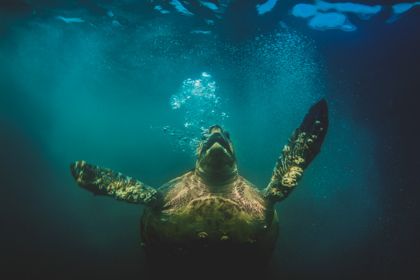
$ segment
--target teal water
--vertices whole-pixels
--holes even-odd
[[[8,266],[23,266],[24,270],[11,270],[27,277],[96,277],[141,275],[144,268],[144,254],[140,248],[139,223],[142,207],[102,197],[96,197],[76,186],[69,172],[69,162],[81,159],[125,173],[156,187],[192,168],[194,164],[194,146],[203,128],[218,122],[229,131],[235,145],[240,173],[261,188],[266,186],[277,158],[291,133],[300,123],[310,106],[322,97],[327,99],[330,112],[330,128],[321,152],[305,173],[299,186],[288,199],[277,206],[280,217],[280,235],[270,268],[271,278],[286,277],[293,279],[349,277],[353,279],[362,275],[384,275],[395,270],[388,266],[396,245],[389,224],[398,225],[399,215],[392,210],[411,203],[409,194],[393,206],[391,184],[402,171],[403,152],[394,151],[402,140],[392,138],[402,120],[394,116],[392,104],[399,104],[391,92],[376,103],[377,93],[367,98],[363,93],[384,91],[388,78],[396,72],[383,70],[383,62],[376,67],[367,62],[385,35],[383,27],[373,26],[349,35],[316,33],[293,21],[262,28],[234,39],[223,32],[234,27],[217,26],[210,33],[196,32],[192,20],[173,15],[162,17],[138,7],[139,14],[123,13],[120,5],[112,9],[118,16],[118,24],[103,16],[93,15],[85,8],[75,11],[70,3],[72,14],[84,18],[84,22],[66,23],[53,16],[65,14],[66,8],[57,8],[15,18],[12,11],[0,35],[0,105],[1,153],[4,229]],[[405,69],[409,78],[391,84],[395,90],[418,91],[409,75],[414,72],[414,60]],[[395,56],[400,44],[386,45],[377,58]],[[378,27],[377,42],[368,37]],[[402,261],[397,260],[395,271],[403,270]],[[400,155],[400,162],[386,156]],[[400,181],[399,189],[405,189],[406,181]],[[374,84],[383,79],[385,85]],[[380,120],[384,114],[392,118]],[[110,2],[102,6],[113,7]]]

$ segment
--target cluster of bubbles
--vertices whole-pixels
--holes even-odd
[[[202,72],[199,78],[195,79],[189,78],[183,81],[180,91],[170,97],[170,105],[173,110],[176,110],[183,114],[183,124],[181,128],[174,128],[170,126],[164,126],[163,131],[170,136],[175,137],[175,142],[176,148],[185,151],[194,151],[203,134],[207,131],[208,127],[215,124],[223,125],[225,120],[229,117],[227,113],[222,110],[222,105],[221,98],[216,95],[216,83],[208,72]]]

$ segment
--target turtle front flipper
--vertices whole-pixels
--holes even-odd
[[[313,105],[305,117],[299,128],[296,129],[283,149],[282,153],[277,162],[270,182],[265,190],[265,197],[272,202],[277,202],[282,200],[287,197],[290,193],[297,185],[299,180],[303,174],[304,169],[307,167],[319,152],[327,131],[328,125],[328,110],[326,101],[323,99]]]
[[[135,179],[109,169],[96,166],[89,164],[84,161],[76,161],[70,165],[71,172],[77,183],[82,187],[97,195],[105,195],[112,196],[117,199],[125,201],[130,203],[143,204],[150,206],[158,205],[161,199],[160,193],[155,189]]]

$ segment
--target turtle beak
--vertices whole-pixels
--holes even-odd
[[[210,126],[209,131],[211,134],[216,133],[223,133],[223,131],[221,127],[217,125],[215,125],[211,127]]]

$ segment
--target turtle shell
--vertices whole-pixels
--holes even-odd
[[[228,264],[229,267],[234,267],[235,262],[243,268],[244,264],[248,263],[254,267],[259,263],[266,264],[276,243],[278,227],[277,217],[274,208],[264,200],[258,189],[239,175],[233,182],[218,188],[218,192],[212,191],[211,186],[206,185],[195,172],[191,171],[167,183],[160,189],[164,197],[163,207],[159,209],[146,209],[141,221],[141,229],[142,241],[149,258],[157,260],[160,265],[166,260],[173,264],[179,262],[193,264],[197,268],[204,264],[211,264],[220,267]]]

